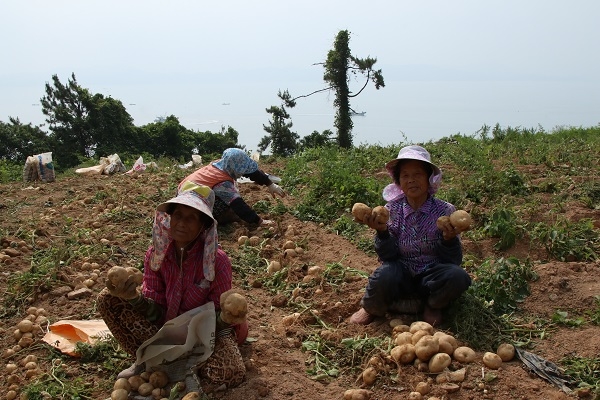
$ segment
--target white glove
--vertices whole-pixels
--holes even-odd
[[[274,183],[271,183],[267,188],[271,194],[275,197],[275,195],[279,195],[280,197],[284,197],[285,195],[285,193],[283,189],[278,185]]]

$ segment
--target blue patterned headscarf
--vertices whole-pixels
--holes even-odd
[[[220,160],[212,163],[212,165],[221,170],[228,173],[233,179],[237,179],[243,176],[243,175],[252,173],[258,170],[258,164],[248,156],[246,152],[238,148],[229,148],[224,151]]]

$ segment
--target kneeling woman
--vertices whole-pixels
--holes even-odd
[[[212,302],[219,316],[221,295],[232,288],[232,267],[229,258],[217,244],[216,223],[211,212],[214,201],[214,193],[206,186],[187,184],[182,187],[178,196],[158,205],[153,230],[153,244],[146,251],[141,292],[133,278],[116,286],[107,279],[107,287],[99,295],[97,302],[98,310],[114,337],[125,351],[134,356],[141,345],[156,334],[166,322],[190,310]],[[208,375],[213,385],[237,386],[243,379],[246,370],[237,344],[245,341],[248,330],[246,321],[232,326],[218,316],[216,326],[216,341],[213,353],[207,363],[213,366]],[[129,377],[141,372],[140,365],[134,364],[119,374],[118,378]],[[215,365],[220,359],[228,365],[221,368]],[[222,371],[223,376],[216,376],[215,371]]]

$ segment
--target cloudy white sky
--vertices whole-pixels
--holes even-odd
[[[214,2],[184,0],[166,1],[141,0],[9,1],[0,2],[0,34],[2,38],[2,61],[0,65],[0,121],[7,122],[9,116],[37,125],[45,122],[38,103],[54,73],[65,83],[73,72],[81,86],[122,101],[138,126],[151,122],[158,116],[175,115],[190,129],[218,131],[220,126],[231,125],[240,132],[240,142],[253,149],[265,133],[261,127],[269,120],[264,108],[278,104],[277,91],[287,89],[294,95],[305,94],[324,87],[320,66],[340,29],[351,31],[350,48],[357,57],[376,56],[387,86],[378,91],[371,87],[353,101],[354,109],[368,111],[364,119],[355,119],[355,142],[389,143],[401,140],[401,134],[414,142],[458,133],[473,134],[482,124],[525,127],[590,126],[600,123],[600,54],[598,50],[600,3],[596,0],[408,1],[305,0],[301,2],[225,0]],[[332,95],[323,94],[302,100],[292,112],[294,126],[301,135],[333,127]]]

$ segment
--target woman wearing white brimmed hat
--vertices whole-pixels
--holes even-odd
[[[107,279],[107,288],[100,293],[97,302],[98,310],[112,334],[124,350],[134,356],[139,347],[155,335],[164,324],[189,311],[212,302],[215,310],[219,316],[221,296],[232,288],[232,265],[227,255],[217,244],[216,222],[211,214],[215,195],[209,187],[188,182],[181,186],[179,195],[157,206],[153,232],[153,242],[145,254],[141,292],[133,281],[116,287]],[[244,377],[245,369],[237,344],[245,341],[248,331],[246,320],[232,327],[218,318],[216,323],[217,337],[213,357],[220,351],[226,351],[229,365],[234,365],[230,357],[239,357],[237,376],[227,376],[228,383],[239,384]],[[117,378],[133,376],[144,365],[135,364],[121,372]]]
[[[455,206],[434,197],[440,185],[442,173],[439,167],[432,163],[428,151],[420,146],[412,145],[401,148],[397,158],[388,162],[385,167],[394,182],[384,189],[383,194],[390,217],[386,225],[379,225],[373,220],[367,221],[368,225],[377,231],[375,239],[375,249],[382,263],[369,278],[365,294],[361,301],[362,308],[351,316],[350,322],[367,325],[376,317],[382,317],[388,312],[403,312],[402,307],[414,299],[423,304],[422,319],[434,325],[441,325],[442,310],[458,297],[470,286],[471,280],[466,271],[460,266],[462,262],[462,249],[460,238],[450,224],[440,230],[435,223],[440,216],[449,215],[455,210]]]

